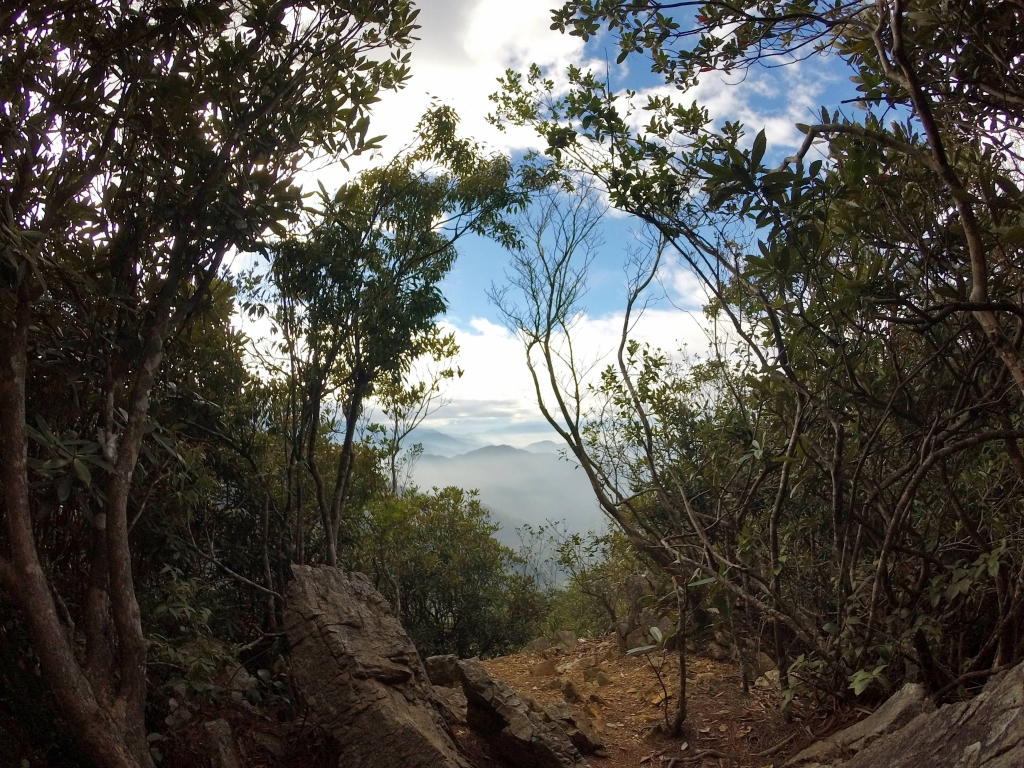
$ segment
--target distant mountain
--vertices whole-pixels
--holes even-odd
[[[465,453],[481,447],[481,443],[470,439],[453,437],[437,430],[422,427],[415,430],[408,439],[409,445],[417,443],[422,444],[424,453],[429,455],[450,457]]]
[[[552,452],[532,452],[505,445],[489,446],[451,457],[427,454],[420,457],[413,470],[413,480],[421,488],[453,486],[479,490],[481,504],[508,517],[537,526],[549,521],[564,521],[571,531],[581,532],[605,528],[605,519],[598,506],[588,480],[582,471]]]
[[[551,440],[544,440],[532,443],[524,447],[523,450],[533,453],[547,453],[558,454],[566,447],[564,443],[557,443]]]

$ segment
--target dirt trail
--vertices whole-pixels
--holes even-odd
[[[491,675],[506,682],[521,698],[531,697],[544,706],[567,700],[560,683],[571,678],[581,698],[570,702],[574,711],[591,717],[606,747],[607,757],[589,756],[592,768],[657,768],[693,766],[728,766],[732,768],[779,768],[787,757],[811,741],[811,728],[796,718],[788,724],[779,712],[779,694],[771,688],[752,687],[749,695],[742,692],[740,671],[732,665],[698,657],[688,659],[688,721],[683,738],[670,740],[657,726],[664,721],[667,703],[670,718],[675,709],[675,693],[678,687],[678,665],[674,655],[620,656],[612,638],[581,640],[569,654],[525,652],[482,662]],[[605,676],[597,675],[595,663]],[[564,672],[552,674],[554,666]]]

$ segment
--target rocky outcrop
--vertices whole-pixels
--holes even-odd
[[[587,768],[587,764],[578,750],[552,718],[536,708],[531,709],[505,684],[490,677],[476,659],[459,661],[460,674],[467,701],[467,722],[470,728],[482,735],[514,768]]]
[[[582,755],[597,754],[604,757],[604,747],[590,719],[583,714],[575,714],[568,704],[556,703],[545,708],[544,713],[552,720],[558,724]]]
[[[351,768],[473,768],[460,754],[447,726],[435,705],[431,686],[416,650],[386,602],[364,575],[326,567],[292,566],[294,578],[286,594],[285,630],[291,649],[291,666],[305,699],[319,724],[340,743],[342,751],[338,765]]]
[[[797,755],[788,765],[799,765],[806,768],[921,768],[1018,768],[1024,765],[1024,663],[989,681],[982,692],[972,700],[948,705],[936,710],[927,703],[919,686],[907,686],[869,718],[829,738],[831,749],[819,748],[820,742]]]
[[[461,688],[461,680],[458,670],[458,660],[457,656],[450,654],[446,655],[436,655],[427,658],[424,663],[427,676],[433,685],[449,688]]]
[[[804,749],[786,763],[787,768],[792,766],[819,765],[841,758],[866,747],[875,740],[900,728],[921,714],[934,711],[935,707],[922,686],[912,684],[905,686],[890,698],[876,711],[865,719]]]

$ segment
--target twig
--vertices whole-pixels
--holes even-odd
[[[693,763],[701,761],[705,758],[710,758],[736,760],[735,756],[727,754],[715,749],[705,749],[689,757],[672,759],[684,763]]]
[[[754,754],[754,757],[768,757],[780,751],[795,739],[798,734],[799,733],[795,732],[788,737],[776,745],[762,751]]]
[[[284,598],[278,592],[268,589],[237,573],[216,559],[213,553],[213,546],[211,540],[210,545],[210,554],[206,554],[196,545],[195,550],[200,556],[219,568],[236,580],[265,594],[271,595],[280,600],[284,604]]]

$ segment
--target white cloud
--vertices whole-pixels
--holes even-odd
[[[538,146],[538,138],[527,128],[499,132],[484,119],[494,106],[487,97],[497,89],[497,79],[509,68],[520,71],[537,62],[563,87],[568,64],[586,67],[584,44],[577,38],[550,31],[550,0],[425,0],[421,5],[419,39],[412,52],[410,80],[401,92],[384,94],[372,113],[371,134],[387,134],[383,154],[393,154],[410,141],[414,126],[433,98],[452,106],[462,118],[462,133],[506,154]],[[447,388],[451,404],[428,419],[427,426],[458,434],[484,437],[486,442],[525,443],[554,436],[541,418],[520,342],[501,326],[478,317],[467,327],[449,326],[461,347],[460,364],[466,374]],[[665,86],[639,91],[635,104],[644,105],[647,95],[667,95],[686,104],[694,100],[707,107],[716,125],[735,119],[747,126],[748,140],[765,127],[771,149],[788,149],[801,141],[793,123],[806,122],[835,76],[815,58],[802,63],[768,71],[754,69],[743,78],[707,72],[698,85],[685,94]],[[702,353],[707,347],[699,307],[707,300],[698,281],[683,265],[667,261],[660,284],[677,309],[661,304],[648,310],[634,329],[634,337],[666,350],[677,350],[682,343],[693,353]],[[581,316],[575,330],[576,350],[599,368],[611,361],[621,330],[622,315]],[[311,168],[305,180],[311,189],[319,179],[329,190],[379,158],[360,158],[347,173],[338,166]],[[647,113],[637,110],[636,124],[643,122]],[[594,70],[603,70],[604,63],[595,63]]]
[[[413,45],[411,60],[411,76],[401,91],[381,94],[381,100],[373,107],[370,134],[387,136],[382,154],[389,157],[411,141],[415,125],[434,99],[453,107],[462,119],[461,132],[506,155],[516,151],[539,147],[538,139],[531,129],[510,127],[503,133],[485,120],[495,106],[487,97],[498,90],[497,80],[510,68],[521,72],[533,62],[550,71],[556,80],[563,80],[569,63],[581,64],[584,44],[580,39],[550,31],[551,0],[432,0],[421,4],[416,35],[420,40]],[[353,160],[350,172],[337,165],[314,167],[308,175],[308,187],[315,188],[315,180],[321,180],[330,191],[355,172],[377,161],[370,156]]]
[[[534,386],[526,365],[523,344],[505,328],[486,319],[474,318],[468,329],[447,325],[445,329],[454,332],[461,349],[460,364],[466,374],[448,386],[447,393],[451,403],[428,419],[423,425],[455,435],[473,437],[487,441],[524,445],[536,440],[556,438],[544,420],[537,405]],[[698,356],[707,350],[707,341],[700,313],[668,308],[653,307],[645,311],[634,324],[629,337],[673,354],[683,349]],[[619,313],[593,317],[585,315],[577,319],[572,331],[574,353],[591,381],[608,365],[614,362],[623,324],[623,315]],[[545,389],[545,398],[551,394]]]

